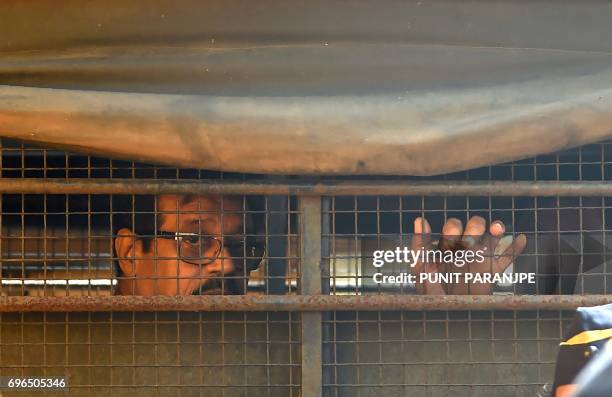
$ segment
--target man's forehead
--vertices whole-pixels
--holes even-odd
[[[211,212],[220,213],[226,211],[239,211],[243,209],[242,201],[239,197],[233,196],[205,195],[160,195],[157,199],[157,211],[160,212],[201,212]]]
[[[158,224],[162,229],[169,230],[176,229],[191,232],[204,231],[217,234],[228,233],[234,233],[242,229],[243,221],[243,202],[241,198],[233,196],[195,195],[160,195],[157,200]]]

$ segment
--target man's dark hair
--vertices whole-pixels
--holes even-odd
[[[156,197],[152,195],[136,195],[132,196],[113,196],[113,222],[112,226],[113,230],[113,238],[117,237],[118,231],[124,228],[131,230],[135,236],[142,239],[144,250],[150,250],[152,238],[155,234],[157,228],[156,203]]]

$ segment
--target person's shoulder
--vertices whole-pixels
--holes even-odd
[[[583,330],[598,330],[606,328],[612,328],[612,303],[604,305],[589,307],[579,307],[576,311],[576,316],[581,325]]]

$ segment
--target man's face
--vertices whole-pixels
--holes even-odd
[[[157,198],[156,206],[158,233],[164,233],[165,237],[153,237],[149,246],[127,229],[120,230],[114,243],[123,275],[119,281],[118,294],[153,295],[227,294],[243,294],[246,288],[247,276],[242,259],[233,258],[229,247],[235,246],[236,242],[244,241],[244,231],[243,227],[244,213],[242,200],[234,197],[182,195],[162,195]],[[187,255],[183,244],[188,245],[199,247]],[[209,244],[198,245],[198,235],[208,239]],[[178,239],[173,236],[173,232],[179,232]],[[184,244],[181,239],[188,239]]]

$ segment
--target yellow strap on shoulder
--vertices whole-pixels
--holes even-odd
[[[597,341],[608,338],[612,338],[612,328],[608,328],[610,329],[584,331],[572,337],[566,341],[560,343],[560,346],[567,345],[574,345],[585,344]]]

